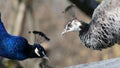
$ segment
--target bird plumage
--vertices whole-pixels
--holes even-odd
[[[88,24],[84,22],[81,21],[77,22],[82,24],[83,25],[77,28],[81,28],[81,31],[80,29],[79,34],[80,38],[85,45],[86,47],[97,50],[102,50],[103,48],[107,48],[112,46],[116,43],[119,43],[120,39],[120,5],[119,0],[103,0],[101,4],[96,8],[93,14],[91,22]],[[75,19],[73,20],[77,20],[79,19]]]
[[[19,60],[23,60],[29,58],[41,58],[46,57],[46,53],[44,49],[40,44],[36,44],[36,42],[34,45],[30,45],[27,40],[28,39],[23,38],[25,37],[18,36],[14,36],[8,33],[5,28],[0,18],[0,56],[5,57],[10,59]],[[38,50],[38,54],[41,54],[38,56],[35,51],[36,47]]]

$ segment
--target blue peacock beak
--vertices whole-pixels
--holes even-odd
[[[45,55],[44,57],[43,55],[43,59],[48,60],[50,63],[50,59]]]

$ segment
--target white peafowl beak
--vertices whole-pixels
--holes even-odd
[[[64,28],[64,30],[61,34],[62,37],[66,32],[67,32]]]

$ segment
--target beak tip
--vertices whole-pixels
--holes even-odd
[[[50,59],[46,56],[44,57],[42,58],[49,61],[47,62],[50,62]]]
[[[63,32],[61,32],[61,36],[62,36],[66,33],[68,32],[65,28]]]
[[[66,32],[67,31],[63,31],[61,34],[62,37]]]
[[[62,37],[64,34],[64,32],[62,32],[61,35]]]

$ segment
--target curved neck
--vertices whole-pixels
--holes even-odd
[[[81,21],[82,25],[80,28],[81,28],[81,31],[79,31],[79,35],[83,35],[87,33],[89,29],[89,24],[85,23],[86,22]]]

